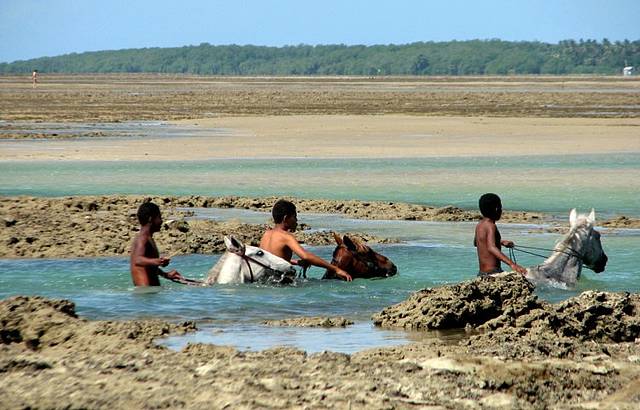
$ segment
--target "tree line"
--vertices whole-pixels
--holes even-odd
[[[435,42],[419,42],[402,45],[303,45],[276,47],[245,45],[211,45],[205,42],[199,45],[170,48],[148,48],[76,53],[0,64],[0,73],[7,74],[30,72],[35,69],[45,73],[178,73],[206,75],[466,75],[553,74],[619,74],[625,65],[640,66],[640,41],[603,41],[589,40],[565,40],[555,44],[539,42],[513,42],[498,40],[482,40]]]

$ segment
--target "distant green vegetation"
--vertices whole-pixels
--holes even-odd
[[[555,44],[536,42],[510,42],[498,40],[483,40],[440,42],[420,42],[403,45],[376,45],[372,46],[323,45],[313,46],[305,45],[278,47],[225,45],[214,46],[207,43],[176,48],[152,48],[76,53],[54,57],[46,57],[10,63],[0,63],[0,73],[27,73],[34,69],[47,73],[179,73],[211,75],[462,75],[549,74],[619,74],[625,65],[640,66],[640,41],[611,42],[605,39],[601,42],[593,40],[579,41],[568,40]]]

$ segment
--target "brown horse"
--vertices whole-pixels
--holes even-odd
[[[393,276],[397,274],[397,267],[386,257],[373,251],[370,247],[356,240],[353,240],[346,235],[341,238],[334,232],[334,237],[336,241],[337,245],[333,253],[331,264],[335,265],[348,272],[354,279],[359,278],[383,278]],[[328,271],[326,271],[323,279],[336,279],[335,275]]]

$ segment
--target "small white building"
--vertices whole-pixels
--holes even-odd
[[[634,67],[632,66],[628,66],[623,68],[623,76],[630,76],[634,74]]]

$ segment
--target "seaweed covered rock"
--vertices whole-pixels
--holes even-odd
[[[386,308],[373,317],[374,325],[386,327],[399,327],[424,330],[435,329],[439,330],[479,326],[490,321],[506,322],[511,323],[515,317],[522,315],[534,309],[540,308],[542,304],[533,293],[534,286],[520,275],[504,275],[496,277],[484,277],[452,285],[418,291],[405,301]]]
[[[586,291],[579,295],[557,304],[547,306],[547,314],[539,314],[533,318],[525,317],[520,318],[516,323],[519,327],[526,327],[535,332],[545,331],[554,333],[559,336],[572,338],[583,341],[590,340],[605,342],[633,342],[640,336],[640,295],[636,294],[590,291]]]
[[[483,333],[473,336],[465,342],[471,352],[482,355],[495,355],[512,359],[536,357],[579,358],[610,354],[610,348],[606,347],[605,343],[637,342],[640,335],[640,295],[635,294],[588,291],[555,305],[548,304],[515,318],[511,321],[490,321],[480,327]]]
[[[603,343],[640,342],[640,294],[588,291],[557,304],[539,301],[533,293],[533,286],[518,274],[509,274],[498,277],[485,277],[458,284],[422,290],[414,294],[405,301],[385,309],[373,317],[375,325],[424,330],[462,328],[472,327],[481,332],[461,342],[471,354],[496,356],[515,359],[534,357],[578,358],[608,355],[608,350]]]
[[[195,322],[189,321],[175,324],[159,320],[118,321],[87,321],[76,317],[74,302],[66,300],[58,300],[35,296],[16,296],[0,301],[0,344],[22,344],[32,351],[57,346],[74,347],[84,349],[103,349],[112,348],[116,350],[125,342],[135,341],[140,342],[140,346],[149,346],[153,344],[153,339],[171,334],[181,334],[196,330]],[[95,343],[96,337],[101,337],[101,343]]]
[[[35,296],[31,297],[17,296],[5,300],[0,303],[0,342],[4,344],[15,343],[23,343],[29,348],[34,350],[44,346],[53,346],[72,338],[81,320],[76,317],[74,303],[66,300],[53,300]]]

